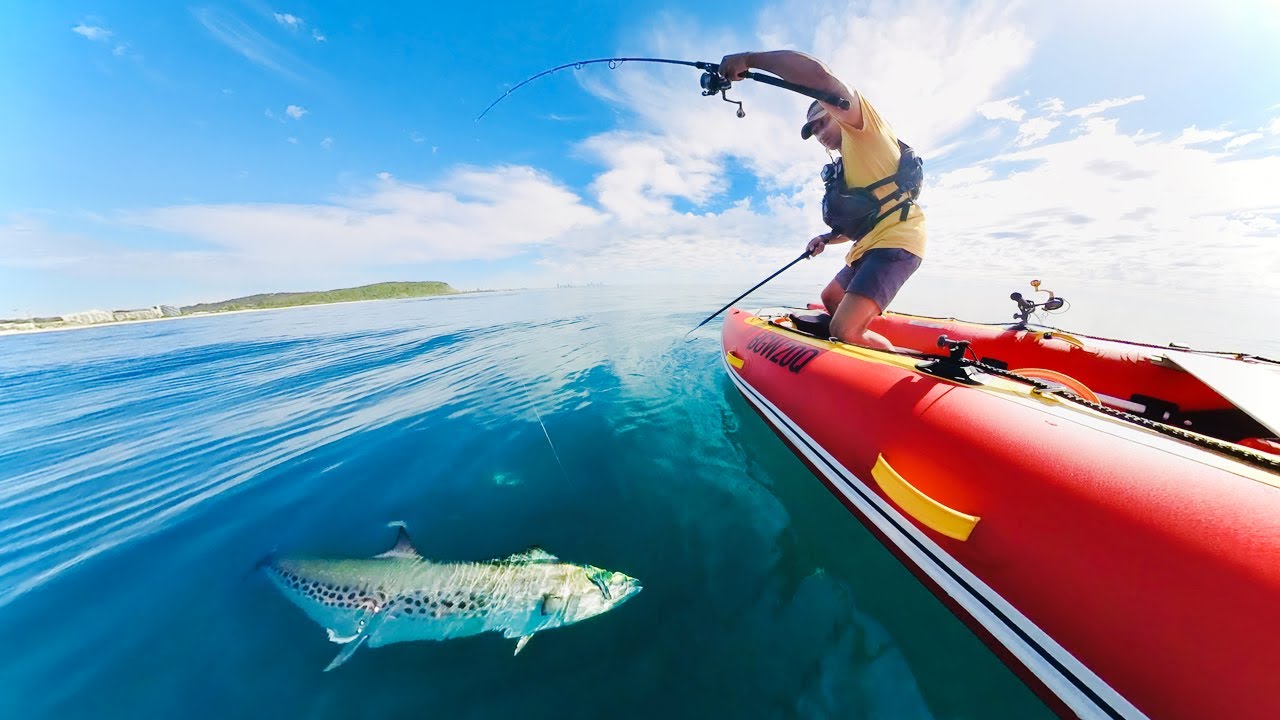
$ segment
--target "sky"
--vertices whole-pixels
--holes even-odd
[[[701,96],[696,69],[631,63],[564,70],[521,87],[477,121],[480,112],[513,85],[546,68],[581,59],[629,55],[712,61],[742,50],[797,49],[817,57],[862,94],[925,159],[928,250],[918,277],[987,280],[1044,277],[1075,287],[1112,284],[1206,297],[1280,301],[1280,47],[1280,0],[1238,0],[1228,3],[1081,0],[1071,3],[818,1],[659,3],[326,3],[313,0],[195,0],[189,3],[100,1],[0,3],[0,293],[0,318],[217,300],[256,292],[317,290],[385,281],[442,280],[464,290],[598,283],[753,283],[797,256],[821,226],[819,173],[827,153],[797,134],[809,99],[757,83],[740,82],[730,92],[747,111]],[[839,267],[839,253],[829,252],[790,271],[789,280],[821,286]]]

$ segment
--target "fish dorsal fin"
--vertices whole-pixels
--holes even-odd
[[[526,564],[559,562],[559,558],[550,553],[538,546],[533,546],[523,551],[511,555],[503,559],[503,562]]]
[[[421,559],[421,556],[413,545],[405,524],[400,521],[395,521],[388,524],[388,527],[398,527],[398,533],[395,545],[389,550],[374,557],[378,558],[408,558]]]

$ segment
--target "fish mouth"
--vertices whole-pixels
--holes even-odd
[[[633,578],[615,593],[618,598],[616,604],[620,604],[637,594],[643,589],[643,584]]]

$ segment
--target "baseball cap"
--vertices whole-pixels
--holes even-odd
[[[812,136],[815,122],[827,114],[826,110],[816,99],[809,107],[805,123],[802,127],[801,132],[801,138],[807,140]]]

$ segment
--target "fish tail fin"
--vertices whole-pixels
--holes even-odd
[[[248,581],[261,570],[268,568],[277,560],[278,556],[275,547],[272,550],[261,557],[250,567],[245,570],[241,575],[239,582],[244,583]]]
[[[257,571],[272,564],[278,558],[277,548],[273,548],[256,561],[251,571]]]

